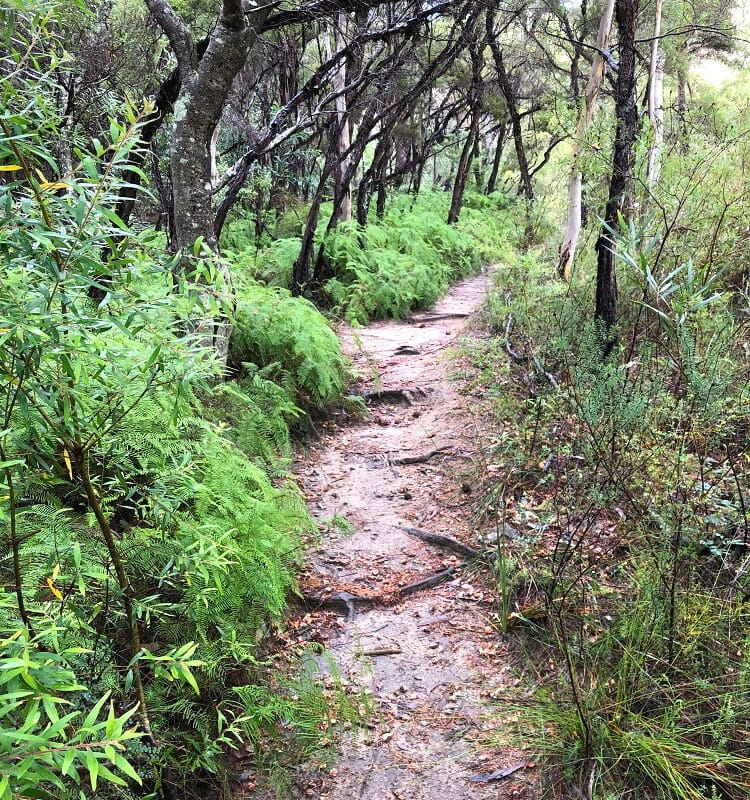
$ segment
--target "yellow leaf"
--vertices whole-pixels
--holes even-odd
[[[53,583],[56,580],[60,573],[60,565],[58,564],[54,567],[52,575],[52,579]]]
[[[0,172],[20,171],[22,167],[14,164],[8,165],[0,165]]]
[[[54,579],[47,577],[46,582],[50,590],[57,599],[63,600],[63,596],[61,592],[56,587],[53,580]]]
[[[65,464],[66,465],[70,480],[72,481],[73,479],[72,463],[71,462],[70,455],[65,447],[63,451],[63,456]]]
[[[44,191],[49,190],[66,189],[68,188],[68,184],[61,182],[41,182],[40,185],[40,189]]]

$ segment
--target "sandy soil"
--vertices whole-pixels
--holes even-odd
[[[398,389],[406,395],[372,402],[368,419],[332,427],[295,466],[313,514],[328,531],[310,557],[302,582],[305,593],[327,596],[338,591],[379,599],[376,603],[352,604],[348,613],[310,612],[336,618],[326,642],[344,676],[366,687],[374,699],[377,712],[375,728],[357,741],[345,742],[339,762],[300,794],[334,800],[400,798],[404,800],[457,800],[461,798],[533,798],[536,772],[530,755],[507,745],[498,750],[478,749],[477,740],[490,725],[495,728],[507,712],[497,703],[518,683],[506,652],[507,643],[492,624],[494,597],[489,585],[489,570],[461,567],[463,557],[424,542],[408,532],[409,526],[455,538],[476,548],[481,532],[471,528],[471,503],[481,430],[478,399],[461,392],[460,382],[451,381],[451,350],[459,337],[477,335],[476,315],[486,295],[488,276],[481,275],[456,285],[432,312],[417,314],[409,321],[376,323],[359,331],[341,330],[342,338],[362,380],[355,389],[362,393]],[[401,599],[399,588],[452,566],[458,567],[451,579],[439,586]],[[484,783],[470,780],[497,770],[522,765],[512,776]],[[354,531],[344,535],[327,521],[344,516]],[[433,453],[424,463],[404,464],[398,460]]]

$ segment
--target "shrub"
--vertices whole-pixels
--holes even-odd
[[[259,370],[262,377],[282,386],[291,400],[300,407],[308,409],[320,409],[339,400],[345,385],[346,367],[338,339],[321,313],[307,300],[290,296],[286,290],[255,285],[240,294],[238,301],[234,328],[230,343],[229,364],[245,381]]]

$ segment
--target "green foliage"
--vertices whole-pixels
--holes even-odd
[[[292,266],[300,251],[301,241],[300,237],[289,237],[278,239],[260,247],[239,232],[231,231],[227,235],[229,246],[223,251],[232,265],[233,274],[239,278],[238,286],[256,281],[286,288],[291,288]]]
[[[488,459],[503,482],[488,487],[509,521],[514,558],[498,564],[502,587],[501,616],[522,639],[535,675],[546,674],[522,708],[523,738],[547,755],[552,796],[619,797],[634,791],[657,798],[747,797],[748,730],[746,609],[748,436],[746,425],[748,368],[744,335],[715,286],[721,278],[687,260],[666,272],[655,266],[659,247],[633,227],[617,236],[624,284],[639,301],[624,306],[620,345],[603,359],[603,330],[589,321],[576,284],[566,287],[546,279],[536,266],[525,280],[516,267],[498,273],[499,284],[489,315],[499,339],[477,355],[496,389],[504,426]],[[552,370],[555,386],[541,372]]]
[[[9,800],[13,797],[48,796],[50,791],[65,793],[67,785],[88,786],[95,793],[99,782],[124,787],[127,779],[141,784],[141,779],[123,754],[128,742],[141,736],[134,727],[128,728],[136,709],[117,715],[108,692],[84,711],[81,707],[85,688],[78,683],[71,664],[80,661],[81,648],[46,650],[44,640],[54,640],[60,633],[53,620],[47,619],[41,632],[31,637],[29,631],[12,627],[2,629],[0,645],[0,702],[2,706],[2,723],[0,727],[0,799]],[[8,596],[0,596],[0,603],[6,608],[9,604]]]
[[[245,369],[247,376],[239,380],[216,385],[202,397],[202,416],[220,425],[225,435],[231,439],[250,459],[256,459],[274,469],[282,467],[291,456],[291,443],[290,428],[302,413],[290,399],[286,390],[247,365]]]
[[[477,241],[461,229],[446,225],[447,207],[441,194],[414,197],[402,195],[395,198],[382,220],[371,219],[363,231],[354,223],[339,224],[323,241],[323,257],[333,277],[325,283],[325,291],[335,311],[351,321],[363,324],[372,318],[405,317],[412,309],[432,306],[452,282],[468,275],[480,266],[480,257]]]
[[[461,220],[455,227],[445,223],[450,199],[446,192],[430,192],[415,196],[403,194],[394,196],[382,220],[373,216],[363,230],[355,223],[342,223],[325,236],[322,221],[316,236],[328,277],[324,284],[323,300],[348,321],[363,324],[372,318],[405,317],[412,309],[429,307],[442,295],[451,283],[474,272],[483,264],[493,263],[509,254],[508,243],[514,223],[511,204],[503,194],[489,196],[468,194]],[[229,258],[242,286],[254,280],[288,288],[291,283],[292,266],[299,253],[301,241],[298,237],[278,239],[262,246],[255,243],[247,231],[245,221],[235,221],[224,236]]]
[[[346,368],[339,342],[326,320],[308,300],[292,297],[284,290],[255,285],[242,292],[238,299],[234,328],[230,344],[229,363],[245,381],[257,373],[283,387],[289,399],[302,408],[319,409],[339,400],[345,385]]]
[[[75,170],[60,179],[45,136],[54,139],[55,58],[38,46],[55,47],[46,25],[54,18],[54,5],[17,3],[1,8],[3,25],[28,44],[5,57],[0,112],[0,160],[6,180],[0,187],[0,374],[0,609],[0,695],[0,794],[64,798],[151,796],[168,782],[181,798],[197,794],[198,776],[219,787],[226,777],[225,749],[239,746],[246,731],[260,738],[284,720],[291,742],[298,722],[307,741],[316,727],[310,719],[323,708],[320,700],[278,702],[267,685],[272,669],[257,659],[268,626],[280,620],[288,594],[294,590],[301,534],[314,528],[298,490],[290,481],[271,481],[267,468],[289,453],[289,424],[298,413],[295,400],[328,401],[343,385],[343,365],[335,336],[309,304],[269,295],[263,310],[271,316],[279,302],[297,316],[287,335],[269,345],[265,372],[250,367],[239,383],[211,387],[219,371],[194,322],[221,314],[219,294],[185,279],[173,287],[173,263],[152,258],[112,210],[121,191],[141,120],[134,110],[88,150],[77,152]],[[227,685],[247,694],[246,702],[226,703]],[[316,347],[330,352],[323,372],[316,372]],[[201,258],[202,278],[212,275],[211,261]]]

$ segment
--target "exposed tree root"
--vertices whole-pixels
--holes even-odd
[[[329,595],[324,594],[314,595],[304,593],[299,595],[300,600],[306,608],[312,611],[319,610],[330,610],[341,614],[351,620],[360,609],[384,602],[384,598],[380,596],[365,596],[357,595],[347,591],[337,591]],[[466,564],[458,564],[443,570],[428,577],[402,587],[398,591],[399,597],[405,597],[441,584],[454,577],[456,572]]]
[[[465,566],[462,564],[449,567],[429,577],[400,588],[399,593],[402,597],[409,596],[423,590],[431,588],[445,582],[453,577],[460,566]]]
[[[423,454],[414,456],[407,456],[391,459],[390,463],[394,465],[409,465],[425,463],[437,455],[453,449],[451,446],[446,445],[435,449]]]
[[[441,548],[452,551],[467,558],[474,559],[483,557],[486,555],[485,551],[479,550],[471,547],[451,537],[427,532],[417,528],[410,527],[405,529],[406,532],[428,543]]]
[[[310,610],[328,610],[343,614],[349,619],[353,618],[359,608],[370,605],[380,601],[380,597],[369,597],[358,595],[345,591],[338,591],[328,595],[315,595],[303,594],[299,595],[304,606]]]
[[[361,395],[366,402],[403,402],[407,405],[412,405],[416,398],[425,397],[427,393],[418,386],[413,388],[391,388],[368,392]]]

